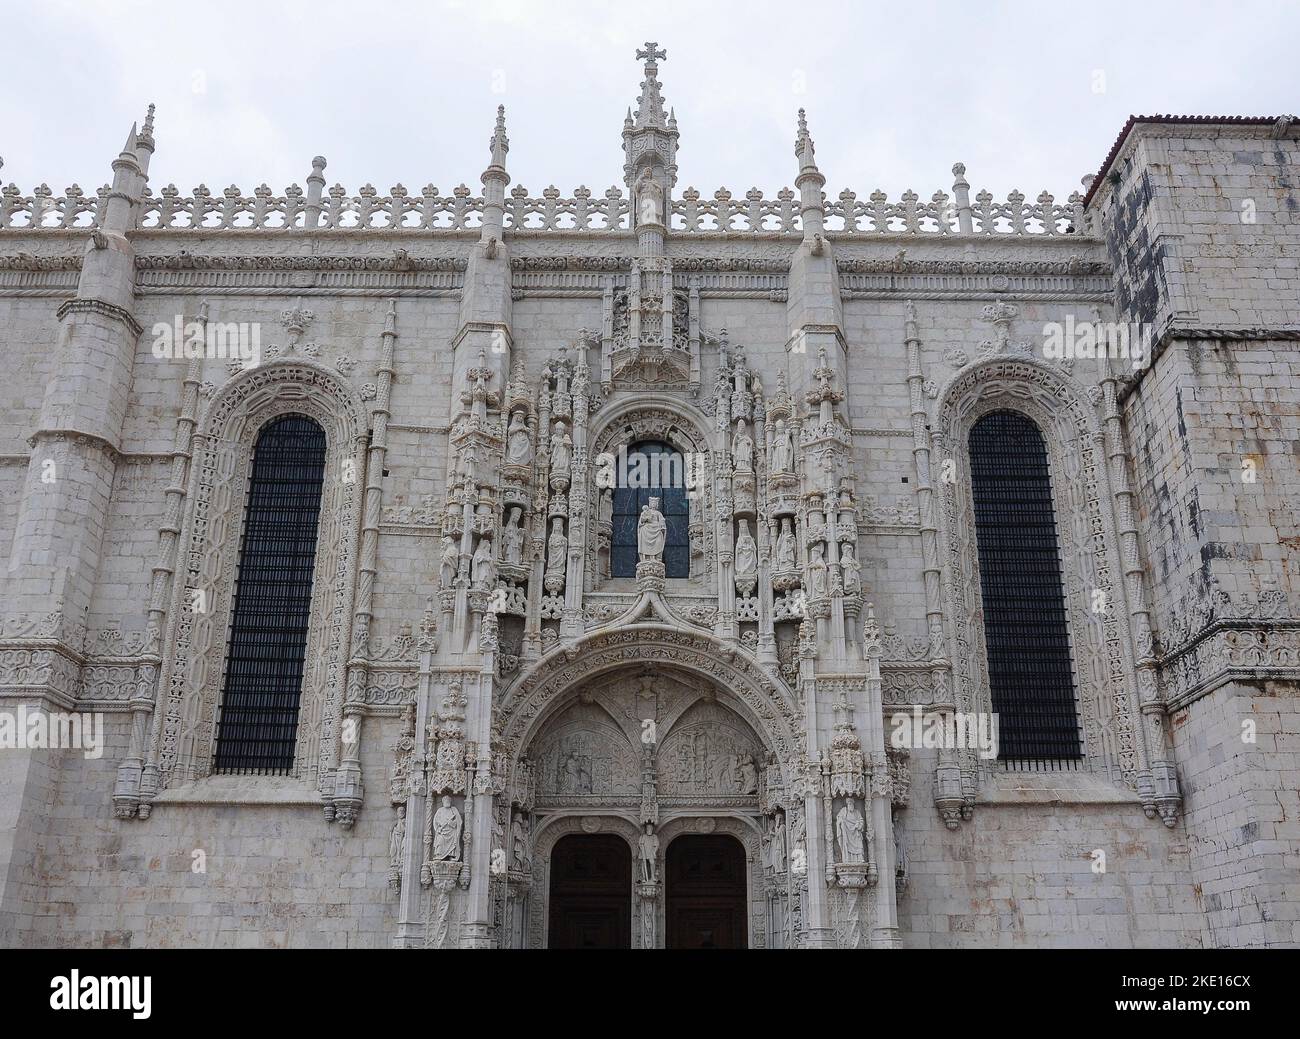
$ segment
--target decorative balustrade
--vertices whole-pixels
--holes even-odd
[[[203,184],[186,197],[170,184],[157,195],[148,192],[138,209],[137,227],[147,230],[282,230],[286,229],[463,231],[481,227],[485,201],[463,184],[444,196],[431,184],[414,196],[399,183],[382,196],[369,184],[352,196],[341,186],[305,192],[295,184],[278,197],[264,184],[247,197],[234,185],[215,195]],[[1081,194],[1073,192],[1063,205],[1043,191],[1032,204],[1016,190],[1003,202],[982,191],[971,201],[962,165],[956,165],[953,195],[937,190],[926,203],[910,190],[893,203],[879,190],[862,200],[849,189],[823,201],[825,231],[838,237],[868,237],[874,235],[1056,235],[1088,232]],[[801,234],[800,197],[787,187],[771,199],[755,188],[736,198],[724,187],[707,200],[693,187],[669,202],[669,230],[680,234]],[[611,187],[598,197],[582,186],[566,199],[554,185],[533,198],[524,186],[516,186],[505,201],[505,227],[515,231],[603,231],[629,229],[632,205],[619,187]],[[13,184],[0,190],[0,230],[78,229],[98,226],[108,199],[108,185],[87,197],[76,184],[57,197],[43,184],[27,197]]]

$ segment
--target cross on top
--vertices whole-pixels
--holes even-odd
[[[666,59],[667,55],[666,50],[660,50],[656,41],[647,41],[645,48],[637,49],[636,56],[638,60],[646,60],[648,64],[653,64],[659,59]]]

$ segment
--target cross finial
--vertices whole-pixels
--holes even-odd
[[[648,66],[655,64],[657,60],[662,58],[666,60],[667,56],[666,50],[660,50],[656,41],[647,41],[645,48],[637,50],[636,55],[637,59],[646,61]]]

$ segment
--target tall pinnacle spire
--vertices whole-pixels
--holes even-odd
[[[659,49],[656,42],[648,41],[644,48],[636,50],[636,59],[645,61],[645,78],[641,85],[642,92],[638,99],[638,105],[635,124],[636,128],[653,127],[665,127],[667,117],[657,78],[658,68],[657,59],[667,59],[667,51]]]
[[[643,170],[649,170],[666,199],[676,183],[677,166],[676,161],[678,131],[675,116],[666,110],[658,78],[658,61],[667,58],[667,52],[654,41],[648,41],[643,48],[637,48],[636,58],[644,62],[644,77],[634,116],[630,108],[621,133],[623,137],[625,182],[630,192]]]
[[[504,105],[498,105],[496,122],[493,136],[490,141],[491,159],[491,167],[505,169],[506,155],[509,149],[509,142],[506,134],[505,115]]]

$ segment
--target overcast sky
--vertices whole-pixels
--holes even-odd
[[[668,51],[659,76],[681,129],[678,188],[774,191],[794,181],[795,110],[806,107],[828,193],[915,190],[926,200],[936,189],[950,190],[952,162],[964,160],[973,189],[1068,195],[1102,160],[1129,113],[1273,115],[1300,110],[1300,3],[1191,3],[1091,0],[1085,3],[859,2],[654,2],[608,4],[519,0],[157,3],[0,0],[0,182],[61,189],[75,181],[88,191],[105,182],[131,122],[158,104],[152,188],[173,182],[186,193],[201,181],[211,188],[304,185],[314,154],[328,157],[327,181],[355,190],[368,181],[384,192],[400,180],[413,194],[430,182],[446,192],[463,181],[478,191],[497,103],[507,105],[512,180],[537,194],[552,182],[566,194],[581,183],[598,192],[621,180],[621,124],[642,78],[634,50],[650,38]]]

